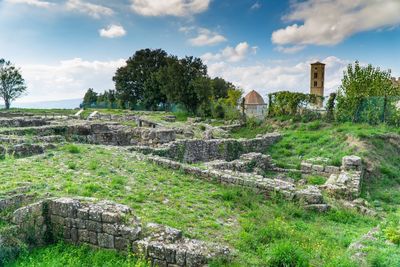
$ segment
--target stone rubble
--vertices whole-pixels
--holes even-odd
[[[211,260],[220,257],[228,257],[230,252],[227,247],[183,237],[182,231],[162,225],[150,223],[144,226],[138,217],[134,215],[132,210],[127,206],[108,201],[98,201],[94,199],[82,198],[55,198],[41,201],[16,210],[13,215],[13,222],[19,229],[21,240],[29,240],[36,245],[44,245],[56,240],[62,240],[76,244],[85,244],[106,249],[113,249],[124,252],[130,250],[140,256],[148,258],[154,266],[202,266]]]

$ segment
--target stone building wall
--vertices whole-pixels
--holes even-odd
[[[202,266],[214,258],[229,256],[229,249],[219,245],[183,237],[182,231],[162,225],[152,223],[145,225],[134,215],[132,210],[126,206],[107,201],[98,201],[94,199],[74,198],[59,198],[57,199],[47,199],[16,210],[13,215],[13,222],[19,229],[21,239],[29,242],[33,245],[44,245],[58,240],[62,240],[75,244],[85,244],[106,249],[112,249],[123,252],[130,251],[147,258],[156,266]]]
[[[179,140],[169,144],[166,154],[167,157],[180,161],[189,163],[200,162],[207,162],[215,160],[222,160],[231,161],[239,158],[240,155],[252,152],[265,152],[269,146],[281,139],[281,135],[277,133],[273,133],[252,139],[223,139],[201,140],[197,139],[193,140]]]

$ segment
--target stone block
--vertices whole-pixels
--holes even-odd
[[[89,243],[93,245],[97,245],[98,243],[97,237],[97,233],[92,231],[88,231],[89,241]]]
[[[112,224],[104,223],[102,224],[103,230],[103,232],[111,235],[117,235],[118,233],[118,226],[116,224]]]
[[[149,244],[148,249],[148,256],[152,258],[163,260],[165,259],[165,257],[164,244],[160,243],[153,242]]]
[[[104,233],[99,233],[97,236],[98,241],[98,245],[103,248],[114,248],[114,236]]]
[[[78,240],[79,242],[88,243],[89,241],[89,232],[86,230],[78,230]]]
[[[97,232],[102,232],[102,224],[99,222],[88,220],[86,222],[86,226],[87,230]]]
[[[102,210],[98,209],[89,209],[89,220],[100,222],[101,222],[101,218]]]
[[[115,249],[119,250],[120,251],[126,251],[129,247],[130,241],[128,239],[121,237],[115,237]]]
[[[130,227],[124,225],[120,225],[119,228],[119,235],[132,241],[139,239],[140,235],[142,230],[140,226]]]
[[[78,242],[79,238],[78,237],[78,229],[76,228],[72,228],[70,229],[71,237],[71,241],[75,243]]]
[[[318,172],[324,172],[324,168],[325,169],[323,165],[312,165],[312,170]]]
[[[103,212],[101,216],[102,220],[102,222],[107,223],[117,223],[121,222],[121,218],[120,214],[116,213],[108,212]]]
[[[88,220],[89,219],[89,215],[88,211],[90,211],[86,208],[81,208],[77,210],[77,218],[84,220]]]

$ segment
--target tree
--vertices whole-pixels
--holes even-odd
[[[113,78],[114,81],[118,99],[132,107],[138,103],[144,100],[145,84],[152,74],[167,64],[167,53],[163,50],[159,49],[155,50],[148,49],[144,49],[138,51],[126,61],[126,66],[119,68]]]
[[[201,104],[199,100],[204,98],[204,80],[199,82],[198,78],[207,77],[207,68],[199,58],[188,57],[178,60],[175,56],[168,59],[168,65],[161,69],[158,75],[159,83],[163,92],[167,98],[169,103],[178,103],[183,104],[188,111],[195,113],[199,105]]]
[[[342,79],[342,83],[339,89],[337,97],[337,115],[340,120],[350,120],[354,122],[358,121],[359,119],[363,101],[376,97],[380,97],[386,100],[386,97],[398,95],[400,90],[394,86],[391,81],[391,75],[390,71],[383,71],[370,65],[362,67],[357,60],[353,65],[349,64]]]
[[[234,86],[232,83],[228,82],[221,78],[217,77],[211,80],[213,92],[212,93],[216,100],[217,99],[222,98],[226,98],[228,95],[228,90],[234,88]]]
[[[91,88],[89,88],[87,92],[86,92],[84,96],[83,103],[84,107],[88,107],[92,106],[92,105],[97,103],[98,99],[98,94]]]
[[[6,109],[9,109],[12,101],[20,97],[26,90],[25,82],[19,70],[9,61],[5,61],[4,59],[0,59],[0,97],[4,99]]]

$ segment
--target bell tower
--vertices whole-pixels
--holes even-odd
[[[325,68],[325,64],[324,64],[320,62],[316,62],[311,64],[311,70],[310,75],[311,73],[310,82],[310,94],[313,94],[319,96],[324,96],[324,88]],[[322,101],[318,101],[317,104],[318,107],[322,107]]]

